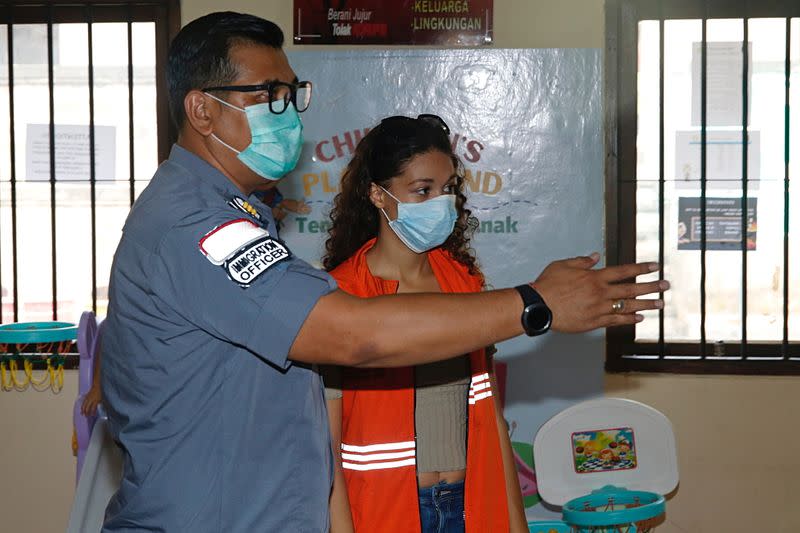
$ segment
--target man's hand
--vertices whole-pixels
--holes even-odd
[[[657,263],[640,263],[593,269],[599,259],[599,253],[588,256],[556,261],[550,264],[532,284],[540,294],[553,313],[552,329],[559,332],[574,333],[589,331],[598,328],[636,323],[643,319],[639,311],[663,308],[663,299],[637,299],[638,296],[662,292],[669,289],[669,284],[666,280],[643,283],[634,282],[636,276],[653,272],[659,268]],[[620,283],[626,280],[634,280],[626,283]]]
[[[309,214],[311,211],[311,206],[303,200],[284,199],[279,206],[288,211],[300,214]]]

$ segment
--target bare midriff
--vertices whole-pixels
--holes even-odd
[[[466,469],[459,470],[438,472],[419,472],[417,476],[419,488],[429,488],[442,482],[450,484],[465,480]]]

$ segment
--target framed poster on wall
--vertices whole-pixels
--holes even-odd
[[[493,0],[400,0],[389,2],[378,0],[294,0],[294,44],[373,44],[464,46],[474,46],[491,44],[493,39],[492,24]]]

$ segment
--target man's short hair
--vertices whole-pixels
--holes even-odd
[[[167,74],[170,113],[173,121],[178,130],[182,128],[185,118],[184,99],[191,90],[212,86],[228,85],[237,78],[236,66],[229,59],[230,48],[238,44],[257,44],[279,49],[283,47],[284,37],[282,30],[274,23],[252,15],[230,12],[215,12],[194,20],[181,29],[171,43],[168,55]]]

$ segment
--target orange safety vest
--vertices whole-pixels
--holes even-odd
[[[343,381],[341,458],[356,532],[411,533],[420,531],[416,468],[414,367],[384,369],[343,369]],[[467,533],[508,532],[509,524],[504,473],[490,377],[490,367],[484,349],[470,353],[471,375],[468,402],[468,428],[465,491],[465,520]],[[366,253],[376,243],[373,238],[351,257],[331,272],[342,290],[358,297],[370,297],[396,293],[399,283],[374,277],[367,266]],[[438,248],[427,254],[441,291],[447,293],[480,292],[483,279],[469,273],[467,268]],[[413,331],[408,340],[413,343]],[[455,316],[453,327],[458,327]]]

